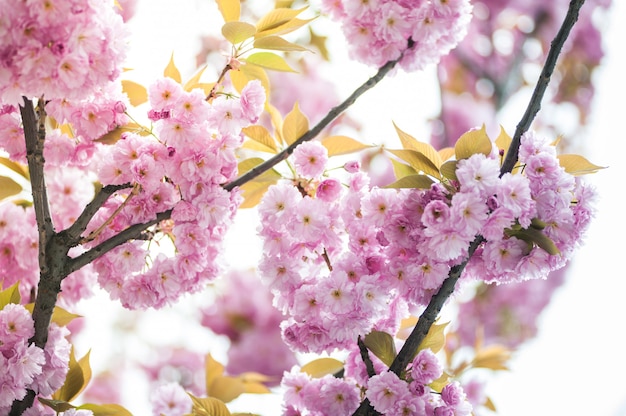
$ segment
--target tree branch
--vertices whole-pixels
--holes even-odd
[[[415,43],[411,38],[407,43],[407,47],[396,60],[390,61],[380,68],[377,73],[354,91],[349,97],[336,107],[332,108],[326,116],[315,126],[288,147],[276,155],[247,172],[235,180],[225,185],[223,188],[229,191],[250,181],[289,157],[297,146],[316,137],[320,132],[348,108],[362,95],[380,82],[397,64],[403,57],[405,53],[414,47]]]
[[[567,14],[561,27],[553,41],[537,84],[526,111],[518,125],[513,140],[501,169],[501,175],[511,172],[517,160],[521,137],[528,129],[541,106],[541,100],[548,85],[558,57],[569,34],[578,17],[579,11],[585,0],[571,0]],[[440,289],[431,299],[405,343],[391,365],[390,370],[399,375],[406,367],[420,344],[426,336],[446,301],[451,295],[459,278],[475,251],[484,240],[483,236],[477,236],[470,246],[467,258],[460,264],[452,268],[448,276],[444,281]],[[365,399],[353,416],[373,416],[377,413]]]
[[[141,235],[147,228],[171,217],[172,210],[168,210],[157,214],[156,218],[145,223],[135,224],[127,228],[77,257],[69,259],[67,267],[68,274],[76,271],[120,245],[128,241],[135,239],[139,239]]]
[[[541,107],[541,102],[548,86],[559,56],[572,28],[578,19],[580,9],[584,3],[584,0],[571,0],[569,6],[568,11],[562,24],[557,34],[551,43],[550,49],[529,103],[523,116],[518,124],[510,146],[501,168],[500,177],[506,173],[511,172],[517,162],[521,137],[529,128]]]

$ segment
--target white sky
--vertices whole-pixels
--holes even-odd
[[[489,392],[503,416],[552,415],[577,415],[581,414],[619,416],[626,415],[626,391],[623,380],[626,369],[624,326],[623,319],[626,315],[624,293],[626,273],[619,261],[623,256],[624,245],[620,243],[625,230],[621,194],[623,184],[618,185],[614,179],[624,179],[620,158],[626,153],[624,135],[619,129],[623,124],[623,101],[626,94],[626,82],[623,77],[626,66],[625,30],[626,4],[622,1],[614,0],[615,6],[607,23],[606,52],[604,66],[597,76],[597,92],[593,122],[588,135],[586,156],[593,162],[611,168],[588,178],[596,185],[601,198],[598,215],[591,227],[586,244],[577,254],[566,283],[558,292],[541,320],[539,337],[528,344],[516,354],[510,373],[499,376],[489,387]],[[136,70],[134,77],[138,80],[155,78],[160,75],[173,50],[178,65],[183,69],[193,65],[198,45],[196,41],[199,27],[203,33],[219,30],[219,16],[210,17],[216,10],[213,1],[181,0],[174,2],[163,0],[139,0],[139,6],[133,22],[133,53],[128,65]],[[362,97],[350,111],[353,116],[375,117],[378,121],[367,128],[368,142],[393,134],[392,119],[404,130],[418,137],[428,137],[424,120],[436,114],[439,106],[432,70],[424,73],[400,76],[386,80],[374,90]],[[243,213],[241,222],[230,236],[228,258],[239,264],[242,252],[258,251],[258,245],[250,239],[240,237],[250,228],[249,213]],[[341,73],[331,74],[340,86],[344,97],[373,73],[354,63],[345,63]],[[152,315],[162,327],[171,328],[170,338],[184,334],[185,325]],[[92,357],[97,357],[98,346],[112,344],[100,330],[101,336],[93,345]],[[211,340],[194,338],[194,347]],[[405,85],[412,85],[413,94],[399,95],[407,90]],[[138,408],[129,406],[129,410],[144,414]],[[512,133],[514,125],[504,126]],[[134,391],[135,402],[140,392]],[[335,47],[341,50],[341,42]]]

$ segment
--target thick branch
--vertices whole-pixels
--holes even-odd
[[[72,225],[64,231],[66,237],[68,246],[72,247],[78,244],[82,234],[86,229],[89,223],[96,213],[101,208],[111,195],[120,190],[132,187],[132,184],[123,184],[121,185],[109,185],[105,186],[97,193],[92,201],[85,207],[83,211]]]
[[[247,172],[235,180],[225,185],[223,188],[229,191],[250,181],[289,157],[297,146],[316,137],[320,132],[348,108],[362,95],[380,82],[397,64],[403,57],[405,53],[414,47],[415,43],[412,39],[409,39],[406,48],[398,59],[388,62],[378,70],[376,74],[359,87],[343,102],[329,111],[329,112],[318,124],[281,152]]]
[[[510,146],[501,168],[501,175],[511,172],[517,162],[521,137],[529,128],[540,109],[542,100],[555,68],[559,55],[572,28],[578,19],[580,9],[584,3],[584,0],[571,0],[565,19],[557,34],[553,40],[545,62],[529,103],[521,120],[518,124]]]

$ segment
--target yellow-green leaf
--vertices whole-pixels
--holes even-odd
[[[205,356],[205,379],[206,389],[207,395],[212,396],[212,392],[211,388],[215,380],[223,375],[224,371],[224,366],[213,358],[210,353]]]
[[[406,162],[417,171],[420,171],[424,173],[432,176],[438,178],[440,177],[439,169],[434,164],[427,156],[420,152],[415,150],[407,149],[401,149],[397,150],[389,149],[385,149]]]
[[[245,387],[243,382],[239,378],[230,376],[223,376],[215,378],[211,386],[211,397],[215,397],[225,403],[227,403],[238,397],[245,392]]]
[[[220,12],[225,22],[235,21],[239,20],[240,16],[240,0],[216,0],[217,5]]]
[[[243,174],[247,172],[260,164],[264,162],[264,160],[260,158],[256,157],[252,157],[254,158],[249,158],[242,161],[238,163],[238,171],[239,175]]]
[[[244,200],[240,206],[241,209],[251,208],[257,205],[269,187],[277,182],[282,176],[272,168],[254,179],[241,186],[241,190],[243,191],[243,195]]]
[[[429,384],[429,387],[433,390],[439,393],[440,393],[447,384],[449,384],[449,378],[450,376],[446,373],[444,372],[440,377]]]
[[[231,21],[227,22],[223,25],[221,30],[223,35],[228,41],[234,45],[238,44],[254,36],[257,30],[255,26],[249,23],[238,21]]]
[[[438,152],[442,161],[443,162],[447,161],[453,157],[455,156],[455,151],[453,147],[445,147],[447,148],[440,149]]]
[[[292,32],[304,26],[313,20],[315,18],[303,20],[301,19],[294,19],[284,24],[279,26],[272,29],[262,31],[258,31],[255,37],[257,39],[268,36],[279,35],[284,35]]]
[[[357,152],[366,149],[371,148],[372,146],[363,144],[359,141],[346,136],[338,135],[333,136],[329,136],[323,139],[321,143],[328,151],[329,156],[343,155]]]
[[[450,180],[457,180],[456,171],[457,160],[449,160],[441,165],[440,170],[442,176]]]
[[[282,137],[289,146],[306,133],[309,131],[309,119],[300,111],[298,103],[296,101],[293,108],[285,117],[282,129]]]
[[[83,390],[86,385],[86,381],[84,375],[83,370],[76,360],[73,348],[71,348],[68,366],[69,368],[63,386],[55,392],[53,393],[52,398],[56,400],[70,402]]]
[[[276,137],[278,143],[284,142],[281,131],[282,133],[283,120],[282,115],[279,110],[272,105],[268,102],[266,102],[266,110],[270,117],[271,123],[274,129]]]
[[[142,85],[133,81],[127,80],[122,80],[122,88],[123,92],[127,94],[130,104],[134,106],[138,106],[144,103],[148,100],[148,93],[146,88]]]
[[[121,138],[122,134],[126,132],[130,132],[145,136],[151,133],[149,131],[138,124],[132,122],[123,126],[119,126],[108,132],[94,141],[104,144],[110,145],[115,143]]]
[[[373,331],[364,337],[363,341],[368,350],[369,350],[384,363],[390,367],[397,354],[393,337],[387,333],[380,331]]]
[[[289,66],[285,60],[280,56],[271,52],[258,52],[253,54],[252,54],[245,58],[246,63],[268,69],[285,72],[297,72]]]
[[[505,234],[533,244],[539,247],[551,255],[555,255],[560,254],[560,251],[553,241],[546,235],[542,231],[532,227],[525,229],[509,229],[505,230]]]
[[[262,49],[284,51],[308,51],[308,49],[297,44],[288,41],[278,36],[269,36],[261,38],[254,41],[254,47],[258,49]]]
[[[392,158],[389,158],[392,164],[393,169],[396,179],[400,179],[406,176],[413,175],[417,173],[415,169],[409,165],[398,161]]]
[[[263,145],[268,148],[275,153],[277,149],[276,141],[268,130],[264,126],[258,125],[253,125],[242,129],[242,131],[246,136],[255,141]]]
[[[415,174],[411,175],[405,176],[390,184],[385,186],[385,188],[410,188],[429,189],[434,182],[430,177],[422,174]]]
[[[502,151],[503,157],[506,156],[513,138],[510,137],[502,126],[500,126],[500,133],[496,139],[495,144],[499,151]]]
[[[490,410],[494,412],[498,412],[497,411],[496,407],[492,400],[491,400],[488,396],[483,404],[483,406]]]
[[[270,83],[266,71],[261,67],[253,65],[247,65],[245,62],[240,65],[239,70],[233,70],[229,71],[229,76],[234,87],[240,92],[241,92],[248,82],[255,79],[259,80],[264,88],[266,95],[266,103],[269,99],[270,89]]]
[[[336,374],[344,368],[344,363],[336,359],[329,357],[323,357],[314,360],[308,363],[301,367],[301,371],[309,375],[314,378],[321,378],[327,375],[332,374]]]
[[[0,291],[0,310],[2,310],[6,305],[11,304],[19,304],[21,300],[19,289],[19,282],[16,282],[11,286],[4,290]]]
[[[202,85],[200,83],[200,79],[207,67],[207,65],[204,65],[186,82],[184,86],[184,90],[189,92],[195,88],[198,88],[198,85]]]
[[[38,397],[38,400],[44,405],[49,407],[57,412],[63,412],[67,411],[76,407],[66,401],[60,400],[51,399],[47,399],[42,397]]]
[[[297,9],[285,8],[275,8],[269,12],[260,19],[256,25],[259,34],[263,32],[270,31],[280,27],[290,22],[306,8]]]
[[[69,324],[74,319],[82,317],[81,315],[71,313],[64,309],[56,305],[53,310],[51,321],[55,323],[60,326],[65,326]],[[29,303],[23,306],[32,314],[34,307],[34,303]]]
[[[218,399],[214,397],[198,398],[189,393],[188,394],[192,400],[192,411],[191,416],[228,416],[232,415],[224,403]]]
[[[560,164],[566,171],[572,175],[577,176],[587,174],[595,173],[599,170],[604,169],[607,167],[602,167],[594,164],[588,161],[587,159],[580,155],[574,154],[563,154],[557,156]]]
[[[416,139],[410,135],[403,131],[394,123],[393,124],[395,129],[401,142],[404,149],[408,149],[417,151],[424,155],[437,168],[441,167],[442,162],[440,154],[436,150],[433,146],[428,143],[421,142]]]
[[[511,357],[511,351],[504,346],[500,345],[492,345],[478,351],[471,363],[472,366],[476,368],[485,368],[493,370],[509,370],[508,365],[507,364]]]
[[[122,406],[117,404],[91,404],[89,403],[78,406],[77,409],[91,410],[95,416],[133,416],[132,413]]]
[[[443,324],[433,324],[429,330],[428,334],[422,341],[418,347],[417,351],[419,351],[428,348],[435,353],[439,352],[443,348],[445,341],[444,331],[448,323]]]
[[[493,145],[487,134],[484,123],[480,130],[472,130],[465,133],[459,138],[455,145],[455,151],[456,159],[459,160],[468,158],[474,154],[481,153],[487,156],[492,152]]]
[[[275,154],[278,152],[274,150],[273,150],[265,145],[256,141],[252,140],[245,140],[243,144],[242,143],[241,148],[246,149],[262,152],[266,152],[268,153]]]
[[[20,185],[12,179],[8,177],[4,176],[0,176],[0,200],[20,193],[23,189],[21,185]]]
[[[164,71],[164,76],[172,79],[180,84],[182,83],[182,78],[180,72],[176,66],[174,62],[174,55],[172,52],[170,60]]]
[[[30,179],[30,177],[27,165],[19,163],[5,157],[0,157],[0,163],[21,176],[27,179]]]

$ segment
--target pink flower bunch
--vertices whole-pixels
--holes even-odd
[[[189,413],[192,407],[192,403],[191,399],[182,386],[178,383],[170,382],[159,386],[151,393],[152,413],[155,416],[165,415],[170,416],[182,416]]]
[[[331,351],[335,348],[347,349],[358,337],[376,329],[394,334],[407,309],[416,314],[427,304],[454,266],[467,257],[470,244],[479,235],[485,237],[466,269],[466,276],[499,283],[545,277],[548,272],[563,266],[580,240],[591,217],[592,192],[560,166],[553,146],[531,133],[524,136],[520,156],[522,173],[499,175],[500,163],[495,151],[489,157],[479,153],[457,162],[456,179],[445,184],[437,183],[426,189],[370,189],[365,176],[359,173],[351,174],[347,192],[342,190],[334,199],[324,197],[323,181],[315,183],[320,193],[310,192],[304,197],[292,183],[282,182],[270,188],[259,205],[261,220],[260,234],[264,240],[264,256],[259,267],[262,277],[275,295],[275,304],[289,317],[282,323],[284,340],[295,350],[307,352]],[[545,249],[550,239],[560,253],[549,254]]]
[[[119,75],[121,64],[125,58],[126,44],[125,40],[126,32],[120,15],[115,12],[113,1],[66,0],[53,2],[38,0],[15,1],[1,0],[0,7],[3,12],[0,18],[0,101],[15,104],[22,101],[22,96],[31,97],[45,96],[47,100],[61,98],[78,99],[88,96],[91,92],[113,80]]]
[[[345,378],[337,378],[331,375],[326,375],[319,378],[312,378],[307,374],[299,371],[298,367],[294,367],[290,372],[285,372],[280,386],[284,389],[284,410],[283,415],[306,415],[310,416],[327,415],[347,416],[352,414],[359,406],[361,398],[359,389],[352,380]]]
[[[155,121],[154,135],[126,134],[114,145],[107,148],[101,160],[98,175],[103,184],[132,184],[133,190],[130,194],[110,199],[93,224],[94,228],[113,217],[95,242],[110,237],[133,224],[152,221],[159,212],[171,210],[171,220],[159,225],[159,230],[170,236],[175,245],[176,256],[146,250],[141,241],[130,241],[118,247],[94,263],[100,284],[129,308],[161,307],[183,294],[197,291],[207,282],[216,277],[219,271],[218,256],[223,238],[241,200],[238,191],[228,192],[221,186],[234,179],[237,173],[235,151],[243,141],[242,128],[256,121],[262,111],[265,97],[263,88],[258,81],[251,82],[243,89],[240,99],[231,99],[221,96],[209,104],[200,90],[186,91],[171,79],[165,77],[148,88],[152,114],[164,114]]]
[[[29,389],[43,396],[48,396],[62,386],[66,377],[70,351],[70,345],[65,336],[69,333],[66,329],[55,324],[51,325],[47,344],[43,350],[33,344],[29,344],[29,338],[34,335],[34,323],[30,314],[22,305],[8,304],[0,312],[0,366],[3,370],[0,374],[0,414],[8,414],[14,400],[22,400]]]
[[[407,48],[407,43],[410,38],[415,44],[413,48],[405,53],[399,65],[406,71],[419,70],[430,64],[437,63],[442,55],[447,54],[465,36],[468,24],[471,18],[471,7],[468,0],[433,0],[404,0],[400,1],[378,0],[363,1],[359,0],[324,0],[322,4],[326,12],[333,18],[341,22],[343,31],[351,48],[349,52],[352,58],[369,65],[380,67],[389,61],[398,59]]]

